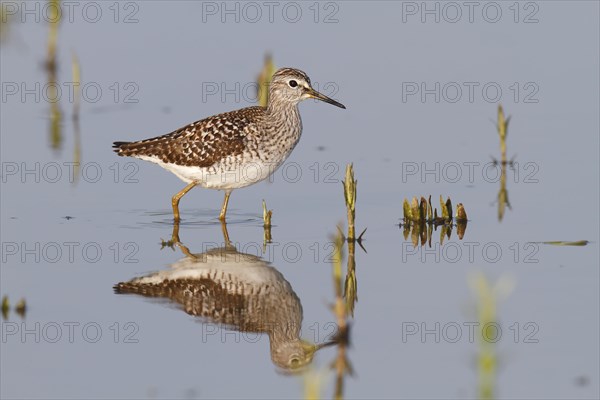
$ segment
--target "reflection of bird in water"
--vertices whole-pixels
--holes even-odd
[[[271,359],[278,367],[292,371],[311,363],[315,351],[320,347],[299,339],[303,315],[301,302],[289,283],[280,272],[259,257],[239,252],[232,246],[227,246],[192,255],[183,245],[182,249],[188,256],[171,265],[171,269],[158,272],[115,285],[115,292],[122,294],[131,293],[149,297],[163,297],[180,304],[185,312],[191,315],[201,317],[230,329],[244,332],[267,333],[270,340]]]

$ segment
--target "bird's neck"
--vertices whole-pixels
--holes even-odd
[[[269,328],[270,328],[267,332],[270,338],[272,347],[278,343],[283,343],[297,341],[300,339],[301,320],[294,320],[288,316],[289,320],[282,318],[274,322]]]
[[[273,101],[269,101],[267,108],[267,115],[275,119],[285,119],[290,118],[299,117],[298,103],[281,101],[277,102]]]
[[[270,102],[268,105],[266,114],[272,126],[276,126],[280,128],[288,128],[286,129],[278,129],[282,134],[286,132],[292,132],[299,138],[302,129],[302,125],[299,111],[297,103],[287,102],[279,102],[275,104]]]

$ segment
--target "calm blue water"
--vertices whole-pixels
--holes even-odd
[[[185,185],[172,175],[149,163],[117,157],[111,150],[113,140],[136,140],[163,134],[207,115],[256,104],[252,86],[268,51],[277,66],[294,66],[307,72],[318,89],[347,105],[347,111],[309,100],[301,105],[305,135],[285,166],[269,181],[232,193],[227,231],[239,251],[261,256],[287,280],[303,306],[302,338],[321,343],[329,338],[335,319],[329,308],[334,296],[329,259],[331,236],[346,216],[341,182],[346,164],[353,162],[358,185],[356,230],[368,227],[364,251],[355,251],[358,292],[349,355],[356,374],[344,381],[347,398],[478,398],[477,342],[469,340],[468,324],[477,320],[475,299],[468,278],[480,271],[491,281],[510,280],[515,288],[498,300],[497,320],[502,332],[495,346],[499,364],[494,393],[499,398],[599,398],[599,278],[598,265],[599,31],[597,2],[495,2],[501,13],[485,3],[452,9],[442,3],[384,2],[277,3],[272,10],[261,3],[157,1],[74,6],[71,23],[65,11],[59,31],[57,59],[63,117],[61,150],[51,150],[47,75],[43,68],[49,24],[43,20],[45,3],[9,3],[17,8],[1,45],[1,226],[2,258],[0,292],[14,304],[22,297],[28,302],[25,319],[12,312],[2,321],[1,396],[7,398],[303,398],[303,378],[280,373],[271,360],[268,338],[218,328],[162,300],[116,295],[112,285],[168,268],[185,256],[160,244],[171,236],[170,197]],[[440,195],[464,204],[470,221],[462,241],[454,233],[440,245],[438,228],[429,247],[415,249],[399,227],[403,199],[424,195],[438,207]],[[217,217],[223,193],[196,189],[183,198],[180,239],[195,254],[224,243]],[[511,117],[506,152],[517,164],[506,174],[510,207],[499,222],[497,198],[501,185],[491,161],[500,158],[499,140],[494,123],[499,102]],[[84,87],[80,114],[82,171],[76,184],[69,175],[76,142],[69,89],[72,53],[79,59]],[[273,212],[273,241],[263,253],[262,199]],[[336,353],[332,347],[317,351],[312,366],[325,372]],[[322,396],[332,397],[334,373],[324,372]],[[589,240],[585,247],[544,245],[539,242]]]

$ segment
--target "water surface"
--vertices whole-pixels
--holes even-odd
[[[118,158],[111,150],[112,141],[141,139],[162,134],[211,114],[255,104],[249,87],[260,71],[265,53],[270,52],[277,66],[293,66],[306,71],[320,90],[347,105],[347,111],[308,100],[300,106],[305,132],[295,152],[271,180],[233,193],[227,227],[232,244],[239,252],[254,255],[288,281],[302,307],[301,338],[322,344],[331,338],[337,322],[329,307],[334,298],[331,268],[331,236],[346,217],[341,181],[346,163],[353,163],[358,184],[356,230],[368,227],[363,251],[357,247],[355,256],[358,300],[353,314],[349,355],[356,374],[345,379],[345,398],[478,398],[478,342],[469,340],[468,324],[477,321],[477,299],[468,284],[471,273],[482,272],[492,283],[502,278],[514,282],[514,290],[498,301],[497,320],[503,332],[495,346],[498,365],[493,395],[500,398],[599,398],[598,152],[599,112],[598,2],[533,2],[534,8],[521,6],[517,21],[511,4],[501,2],[502,16],[497,23],[488,22],[477,8],[473,23],[464,18],[454,23],[413,14],[412,2],[335,2],[321,5],[317,21],[310,3],[300,3],[302,16],[295,24],[279,14],[250,23],[251,14],[221,18],[221,3],[156,1],[122,4],[116,23],[110,3],[101,3],[102,19],[92,24],[79,14],[60,23],[57,56],[57,82],[72,82],[71,59],[75,52],[90,91],[82,98],[80,116],[82,171],[76,184],[68,176],[76,147],[72,103],[65,92],[60,100],[62,140],[58,150],[50,149],[50,105],[42,92],[49,76],[43,68],[49,24],[42,20],[9,21],[7,38],[0,45],[3,93],[1,123],[2,190],[1,205],[2,262],[0,290],[13,304],[25,297],[28,309],[23,319],[12,310],[2,323],[1,392],[3,398],[303,398],[303,380],[274,365],[268,335],[256,336],[188,314],[176,303],[114,294],[113,285],[168,269],[185,255],[160,244],[172,236],[169,198],[184,186],[178,179],[148,162]],[[464,204],[470,221],[462,241],[455,232],[441,245],[437,229],[430,246],[414,248],[400,228],[403,199],[430,195],[436,207],[440,195]],[[222,193],[195,189],[181,201],[180,240],[195,254],[224,245],[218,214]],[[497,198],[501,187],[496,168],[484,169],[500,152],[495,122],[498,103],[511,115],[506,154],[516,162],[507,172],[508,207],[499,222]],[[263,252],[262,199],[273,212],[272,241]],[[337,351],[330,346],[316,352],[311,366],[326,372]],[[322,396],[332,397],[334,373],[324,372]],[[539,242],[589,240],[588,246],[550,246]],[[501,98],[482,92],[483,87],[502,89]],[[408,336],[407,329],[416,325],[420,332]],[[459,325],[462,336],[455,340],[454,327]],[[102,90],[96,102],[92,89]]]

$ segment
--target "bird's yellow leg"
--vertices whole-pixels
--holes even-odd
[[[179,235],[179,221],[175,221],[173,226],[172,235],[171,241],[167,242],[163,242],[163,247],[166,246],[173,248],[173,246],[178,246],[185,255],[191,258],[198,258],[190,252],[189,248],[184,245],[180,240]]]
[[[226,248],[227,247],[231,246],[231,244],[228,232],[226,223],[225,221],[221,221],[221,227],[224,240],[224,244]]]
[[[231,193],[230,189],[229,191],[225,191],[225,195],[221,211],[219,217],[219,218],[221,221],[225,221],[228,204]]]
[[[179,225],[180,227],[179,221],[175,221],[173,225],[172,235],[171,242],[172,244],[176,244],[180,242],[179,233]]]
[[[189,184],[183,189],[172,197],[172,205],[174,218],[175,222],[179,222],[180,220],[180,215],[178,206],[179,204],[180,199],[190,190],[198,184],[195,182],[193,182]]]

